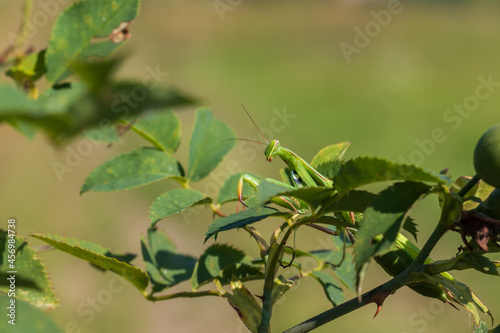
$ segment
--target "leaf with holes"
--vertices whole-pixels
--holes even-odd
[[[488,258],[483,255],[476,252],[467,252],[457,258],[457,259],[453,259],[454,263],[451,269],[460,270],[470,269],[474,269],[482,273],[491,275],[500,276],[499,268],[500,266],[500,261],[496,260],[492,260]]]
[[[89,0],[81,0],[71,5],[60,14],[53,26],[46,55],[47,79],[50,84],[57,83],[71,73],[71,65],[76,62],[85,62],[90,58],[103,58],[119,46],[122,42],[112,38],[114,33],[119,33],[128,28],[122,24],[133,21],[139,12],[140,0],[117,0],[111,1]]]

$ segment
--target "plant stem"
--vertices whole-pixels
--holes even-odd
[[[25,35],[27,35],[28,23],[31,16],[32,8],[32,0],[25,0],[23,8],[23,12],[21,20],[21,24],[19,28],[18,34],[15,40],[3,50],[0,54],[0,65],[5,63],[10,54],[16,51],[25,41]]]
[[[13,49],[16,50],[26,41],[24,36],[28,35],[27,30],[28,32],[28,24],[30,20],[31,16],[33,1],[31,0],[25,0],[24,4],[22,17],[21,21],[21,25],[19,29],[19,34],[16,39],[13,46]]]
[[[287,240],[292,232],[292,228],[288,228],[282,240],[279,244],[275,243],[270,245],[269,253],[269,257],[266,263],[264,287],[263,294],[263,302],[261,319],[258,333],[270,333],[270,321],[272,313],[273,304],[272,293],[274,286],[274,281]]]
[[[424,264],[425,260],[429,257],[430,253],[437,243],[445,233],[449,230],[447,226],[439,222],[438,224],[432,233],[429,237],[421,250],[415,259],[412,264],[405,270],[409,272],[419,271]]]
[[[361,297],[361,301],[356,297],[318,315],[307,320],[283,332],[284,333],[301,333],[308,332],[331,321],[358,309],[368,304],[368,303],[373,296],[382,291],[389,291],[393,293],[400,288],[410,283],[417,283],[419,282],[415,277],[410,274],[401,274],[382,285],[381,285],[365,293]]]
[[[190,292],[181,292],[177,293],[158,296],[148,295],[144,295],[146,299],[150,300],[151,301],[158,301],[171,299],[178,298],[193,298],[207,296],[220,296],[218,292],[213,290],[208,290],[210,291]]]
[[[477,174],[471,178],[468,182],[458,193],[461,197],[464,197],[470,189],[471,189],[477,184],[480,179],[480,178]]]

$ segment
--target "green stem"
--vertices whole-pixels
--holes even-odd
[[[424,265],[425,261],[430,254],[432,250],[444,234],[448,231],[448,227],[442,223],[438,223],[438,224],[432,233],[415,259],[412,263],[405,271],[412,272],[419,271],[422,267]]]
[[[26,40],[24,36],[28,35],[27,30],[28,32],[28,24],[31,17],[32,7],[32,0],[25,0],[24,4],[22,17],[21,21],[21,25],[19,29],[19,33],[15,41],[13,46],[13,50],[17,50],[20,46],[24,44]]]
[[[150,300],[151,301],[156,301],[167,300],[177,298],[193,298],[207,296],[219,296],[219,292],[212,290],[208,290],[210,291],[190,292],[181,292],[177,293],[158,296],[149,295],[144,295],[146,299]]]
[[[404,286],[411,283],[419,283],[420,278],[411,274],[401,274],[387,282],[361,295],[361,301],[356,297],[318,315],[307,320],[283,332],[284,333],[301,333],[308,332],[331,321],[358,309],[368,304],[371,298],[378,293],[382,291],[388,291],[392,293]],[[421,278],[422,282],[425,279]]]
[[[213,212],[215,214],[219,216],[220,217],[226,217],[226,215],[220,211],[220,205],[215,205],[212,203],[208,204],[207,204]],[[191,187],[188,180],[186,181],[178,180],[179,184],[185,189],[191,189]],[[209,196],[203,193],[208,199],[209,197]]]
[[[480,178],[478,175],[474,175],[472,179],[470,179],[466,185],[458,192],[458,196],[459,195],[463,198],[467,193],[470,190],[479,182]]]
[[[272,293],[274,286],[274,282],[276,274],[279,268],[280,261],[287,241],[292,231],[290,227],[283,237],[282,241],[278,244],[277,243],[271,244],[269,251],[269,257],[266,263],[266,268],[263,295],[263,302],[261,319],[258,333],[266,333],[270,332],[270,321],[272,313],[273,304],[272,303]]]
[[[32,0],[25,0],[24,4],[22,17],[21,20],[21,24],[19,28],[18,34],[16,38],[13,43],[7,46],[0,54],[0,65],[5,63],[10,54],[14,52],[25,42],[25,38],[23,36],[27,35],[27,31],[28,27],[27,23],[28,23],[31,16],[32,8]]]

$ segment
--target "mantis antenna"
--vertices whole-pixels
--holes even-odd
[[[222,140],[221,142],[229,141],[234,140],[241,141],[245,141],[259,144],[265,147],[266,145],[261,142],[254,140],[239,138],[230,138],[228,139]]]
[[[256,128],[258,132],[267,144],[269,145],[269,143],[265,137],[261,132],[259,128],[254,120],[249,113],[245,107],[243,103],[241,103],[242,106],[244,110]]]

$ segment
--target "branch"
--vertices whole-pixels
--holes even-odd
[[[403,274],[403,273],[381,285],[361,295],[361,301],[356,297],[333,308],[324,312],[301,323],[283,332],[284,333],[301,333],[308,332],[331,321],[358,309],[374,301],[371,299],[377,294],[381,292],[387,291],[391,294],[393,293],[402,287],[409,284],[425,281],[425,277],[420,275],[411,273],[407,274]]]
[[[158,296],[148,295],[144,295],[146,299],[150,300],[151,301],[158,301],[171,299],[178,298],[193,298],[207,296],[220,296],[218,292],[213,290],[208,290],[210,291],[190,292],[179,292],[177,293]]]

